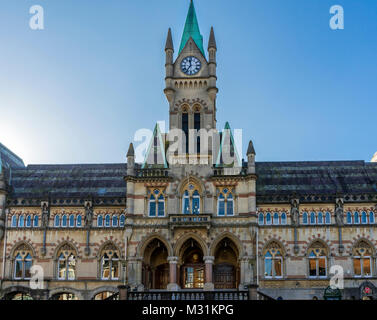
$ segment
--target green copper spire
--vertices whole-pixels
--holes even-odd
[[[205,56],[203,45],[203,37],[200,33],[199,26],[196,14],[194,5],[193,0],[191,0],[189,9],[188,14],[186,20],[184,31],[182,37],[180,48],[178,54],[180,54],[190,37],[192,38],[204,56]]]

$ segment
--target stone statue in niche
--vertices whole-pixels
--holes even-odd
[[[93,216],[93,212],[92,205],[90,201],[87,201],[85,204],[85,215],[84,219],[85,225],[86,228],[90,228],[92,226]]]
[[[336,199],[335,216],[336,222],[338,226],[342,226],[344,223],[344,210],[343,205],[344,201],[342,198],[338,198]]]
[[[42,207],[42,227],[47,228],[49,224],[50,211],[47,202],[43,202],[41,203]]]
[[[292,199],[291,202],[291,212],[290,212],[292,224],[294,226],[298,226],[299,222],[299,200],[297,199]]]

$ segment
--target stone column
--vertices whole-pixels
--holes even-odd
[[[253,258],[249,256],[245,256],[240,259],[240,278],[239,289],[243,291],[245,286],[253,283],[253,277],[250,261]]]
[[[129,287],[125,285],[120,285],[119,287],[118,285],[119,295],[119,300],[127,300],[128,296],[128,293]]]
[[[216,259],[212,256],[205,256],[203,257],[205,264],[205,279],[204,290],[207,291],[212,291],[214,290],[213,275],[213,267],[214,259]]]
[[[258,286],[254,284],[253,285],[249,285],[248,287],[249,293],[249,300],[259,300],[258,290],[257,292]]]
[[[177,283],[177,269],[178,257],[173,256],[169,256],[171,257],[168,257],[169,267],[169,276],[170,282],[167,287],[167,290],[172,291],[180,290],[179,289],[179,287]]]

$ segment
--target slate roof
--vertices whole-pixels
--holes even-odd
[[[295,193],[299,195],[333,195],[337,193],[345,194],[373,194],[377,198],[377,163],[367,163],[363,161],[333,161],[329,162],[256,162],[257,184],[257,197],[263,198],[267,196],[285,195],[289,196]],[[79,165],[30,165],[25,168],[13,169],[12,174],[9,198],[42,199],[49,194],[51,198],[83,198],[87,197],[116,198],[124,198],[126,194],[126,184],[124,180],[126,173],[126,164],[83,164]],[[138,169],[140,164],[135,165]]]
[[[10,183],[10,198],[43,198],[49,195],[52,198],[59,198],[106,197],[125,197],[126,193],[126,184],[124,180],[126,173],[126,164],[90,164],[68,165],[30,165],[23,169],[19,169],[13,170],[12,177]]]
[[[342,194],[377,194],[377,163],[367,163],[363,161],[323,161],[319,162],[256,162],[256,172],[258,176],[257,183],[257,196],[284,195],[288,195],[295,192],[297,195],[314,194],[320,195],[341,193]]]

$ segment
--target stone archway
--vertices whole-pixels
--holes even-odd
[[[196,239],[192,238],[188,238],[182,245],[179,250],[178,255],[179,269],[177,282],[179,283],[182,289],[201,289],[204,287],[205,279],[205,274],[204,255],[202,247]]]
[[[155,238],[156,239],[151,240],[145,248],[144,252],[142,270],[142,281],[145,289],[166,289],[169,282],[169,264],[167,259],[169,254],[169,252],[165,244],[159,239]]]
[[[240,278],[239,251],[237,246],[229,237],[225,237],[220,241],[219,241],[214,249],[214,258],[213,277],[214,289],[235,289],[239,286]]]

